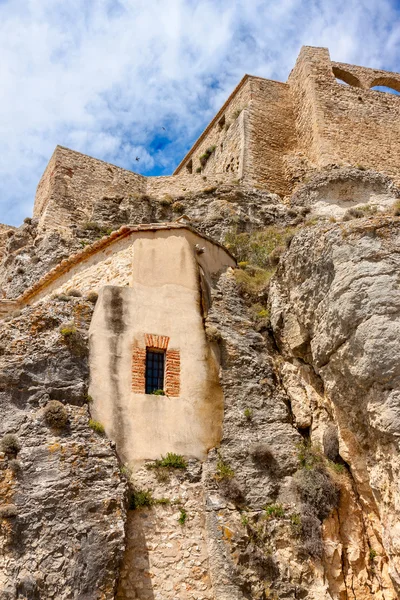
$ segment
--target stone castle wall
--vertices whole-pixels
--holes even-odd
[[[289,78],[289,83],[294,100],[299,151],[305,154],[310,163],[320,169],[330,164],[361,166],[368,169],[373,169],[388,175],[397,183],[399,182],[400,156],[400,98],[395,95],[369,89],[371,86],[382,85],[400,89],[400,74],[331,62],[328,49],[304,47]],[[343,85],[337,81],[336,77],[348,82],[348,85]]]
[[[40,218],[40,227],[68,230],[70,226],[90,220],[109,199],[135,197],[140,204],[142,196],[161,198],[168,196],[177,197],[225,183],[240,183],[248,187],[259,187],[286,197],[315,172],[333,164],[341,166],[360,166],[386,174],[399,184],[400,152],[400,98],[394,95],[368,89],[376,85],[387,85],[400,90],[400,74],[332,62],[326,48],[303,47],[287,84],[246,75],[171,176],[146,177],[58,146],[38,186],[33,216]],[[349,84],[339,84],[337,77]]]

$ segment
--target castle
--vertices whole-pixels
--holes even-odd
[[[400,595],[399,470],[399,299],[400,97],[371,88],[384,85],[400,92],[400,74],[333,62],[326,48],[303,47],[286,83],[246,75],[170,177],[145,177],[58,145],[38,185],[33,215],[18,228],[0,225],[0,332],[0,421],[1,425],[0,598],[115,600],[259,600],[279,597],[312,600],[395,600]],[[262,259],[239,259],[232,240],[254,244]]]

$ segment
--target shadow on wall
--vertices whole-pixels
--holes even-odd
[[[125,550],[124,565],[122,568],[116,596],[116,600],[127,600],[131,598],[140,598],[140,600],[155,600],[150,569],[149,552],[146,539],[146,530],[154,524],[148,509],[140,509],[142,510],[129,511],[127,520],[126,531],[126,541],[127,545]]]

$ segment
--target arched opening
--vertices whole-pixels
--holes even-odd
[[[381,77],[372,81],[370,88],[371,90],[376,91],[384,92],[396,95],[400,95],[400,80],[388,77]]]
[[[332,70],[334,75],[340,84],[346,84],[354,87],[363,88],[358,78],[354,75],[349,72],[342,69],[338,67],[333,67]]]

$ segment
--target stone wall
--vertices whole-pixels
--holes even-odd
[[[244,173],[245,183],[270,190],[283,196],[287,195],[290,191],[290,183],[286,176],[285,170],[284,157],[295,145],[294,122],[294,115],[289,86],[283,83],[252,77],[250,81],[252,99],[250,104],[248,120],[248,130],[246,142],[245,164],[246,168]]]
[[[203,501],[203,485],[201,481],[201,465],[192,460],[188,470],[171,472],[165,471],[162,482],[155,474],[154,470],[141,469],[132,476],[132,484],[136,490],[151,490],[155,502],[162,500],[164,503],[129,511],[126,533],[127,545],[121,570],[120,579],[116,600],[173,600],[177,598],[187,600],[215,600],[209,574],[209,566],[205,527],[205,511]]]
[[[322,48],[303,47],[295,67],[288,80],[293,94],[296,116],[296,127],[299,139],[299,149],[307,155],[307,159],[321,168],[329,164],[350,165],[373,169],[391,176],[395,182],[399,183],[400,151],[400,98],[392,94],[368,89],[372,85],[389,85],[400,88],[400,75],[387,72],[330,62],[329,50]],[[342,85],[336,81],[335,74],[349,81],[353,85]]]
[[[40,218],[40,228],[68,228],[72,225],[91,220],[91,215],[96,203],[105,198],[113,198],[145,193],[146,179],[137,174],[57,145],[57,147],[38,185],[34,209],[34,216]]]

